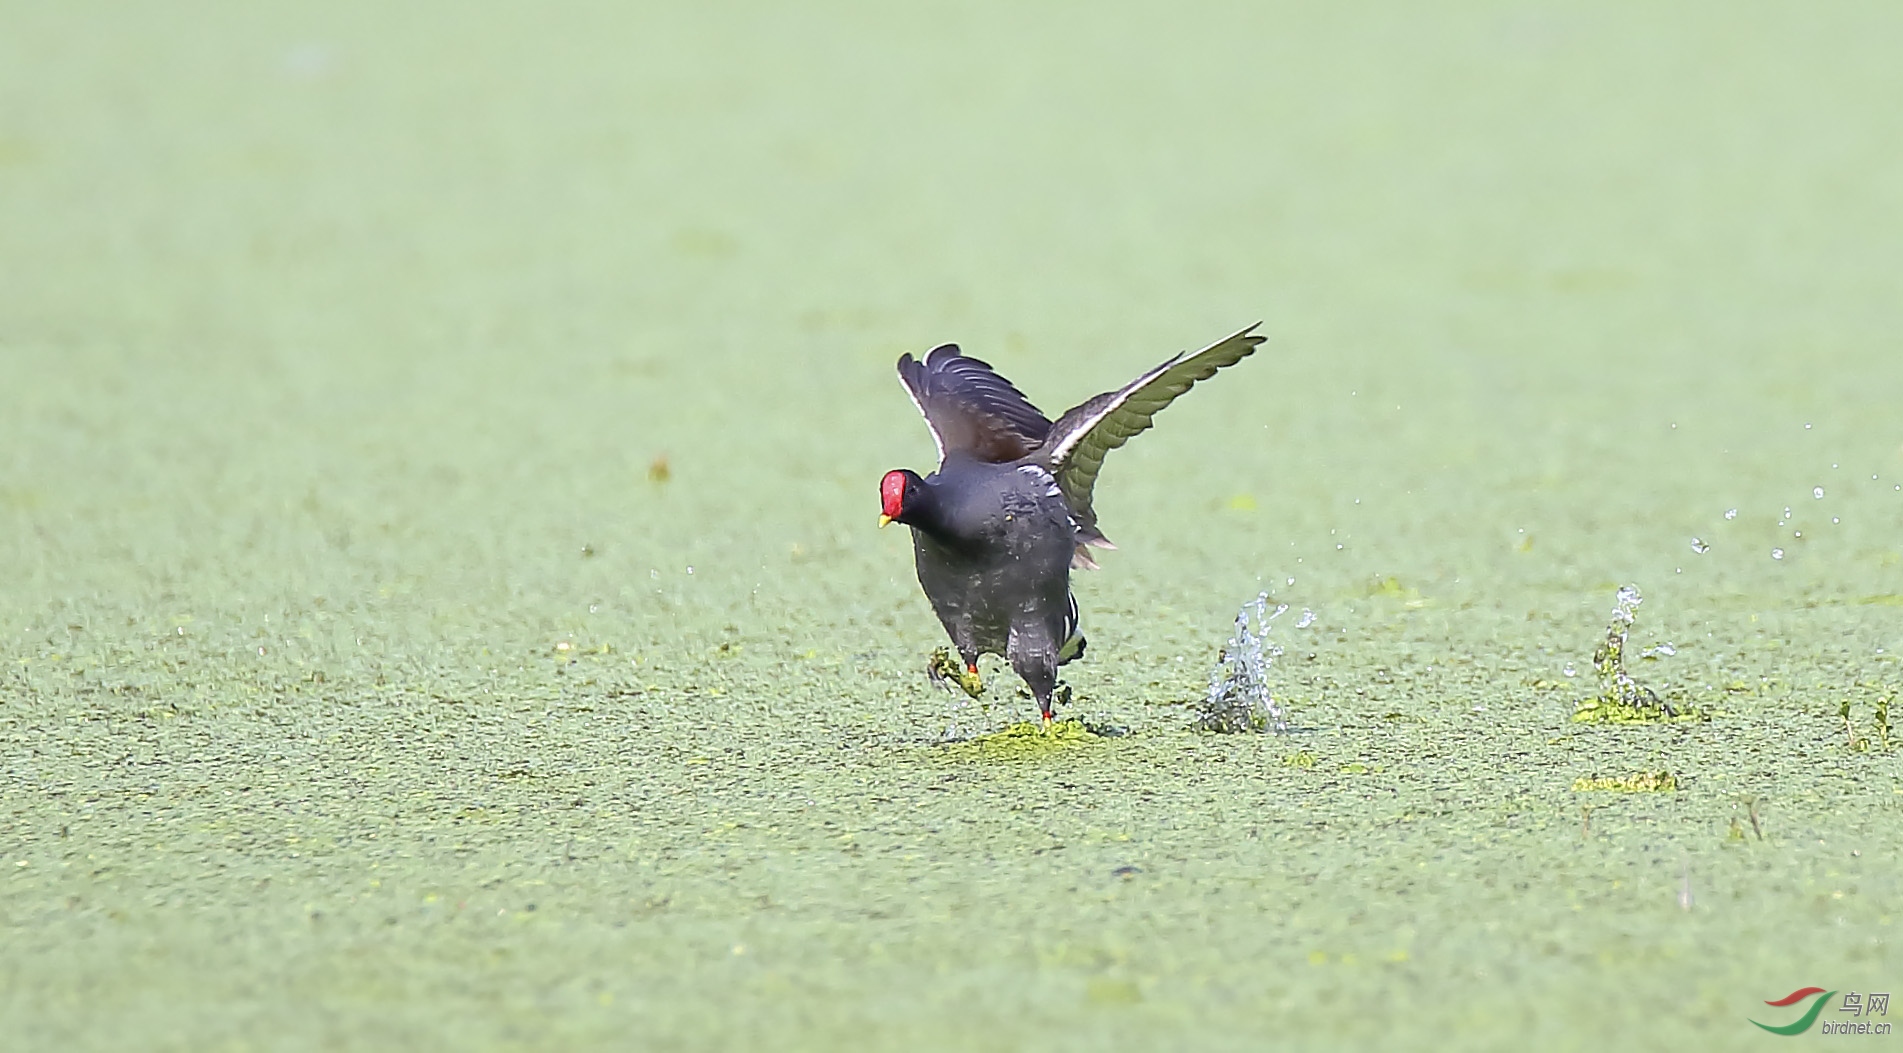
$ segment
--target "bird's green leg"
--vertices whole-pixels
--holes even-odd
[[[942,683],[948,681],[955,682],[966,694],[975,699],[982,695],[984,688],[979,672],[975,664],[962,667],[952,657],[948,649],[942,647],[933,651],[928,660],[927,671],[934,682]]]

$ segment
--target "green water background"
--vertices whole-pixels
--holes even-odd
[[[1898,303],[1903,303],[1903,15],[1890,5],[882,5],[10,4],[0,10],[0,1021],[15,1048],[1008,1048],[1381,1046],[1722,1048],[1762,1039],[1745,1019],[1797,986],[1887,990],[1903,980],[1892,936],[1903,868],[1903,769],[1897,748],[1851,749],[1842,702],[1868,738],[1874,702],[1903,684],[1903,435]],[[890,373],[896,354],[956,339],[1054,411],[1261,317],[1272,342],[1107,463],[1096,506],[1121,550],[1079,583],[1092,652],[1070,672],[1079,714],[1132,732],[1016,753],[984,735],[1032,713],[998,667],[988,715],[926,685],[921,663],[942,635],[912,580],[904,532],[873,530],[879,473],[929,463],[931,442]],[[1186,729],[1237,606],[1267,588],[1284,604],[1277,686],[1297,729],[1287,737],[1200,736]],[[1646,590],[1632,647],[1677,646],[1635,673],[1723,716],[1688,726],[1595,728],[1570,723],[1619,582]],[[1573,780],[1667,770],[1671,794],[1575,793]]]

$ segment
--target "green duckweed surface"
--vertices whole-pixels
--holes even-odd
[[[592,1048],[1728,1048],[1759,1040],[1767,1001],[1804,986],[1883,992],[1903,985],[1903,745],[1874,726],[1876,702],[1903,689],[1903,313],[1903,9],[1882,5],[1134,5],[74,4],[0,3],[0,1025],[16,1049]],[[1272,343],[1177,406],[1105,467],[1096,507],[1120,549],[1077,585],[1091,639],[1067,723],[1046,739],[996,663],[986,709],[927,684],[923,661],[942,636],[914,582],[905,532],[873,528],[880,472],[929,465],[932,444],[890,371],[897,354],[952,339],[997,364],[1050,413],[1261,317]],[[1274,624],[1288,736],[1196,734],[1193,708],[1239,606],[1265,589],[1291,610]],[[1618,584],[1645,590],[1627,658],[1638,681],[1710,720],[1575,723]]]

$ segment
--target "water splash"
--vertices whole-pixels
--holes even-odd
[[[1199,707],[1198,729],[1224,733],[1271,731],[1280,735],[1288,730],[1285,712],[1272,696],[1268,682],[1269,668],[1284,651],[1269,638],[1271,622],[1289,608],[1284,603],[1269,611],[1266,591],[1238,611],[1234,633],[1212,670],[1208,692]]]
[[[1600,682],[1600,695],[1580,707],[1575,720],[1592,711],[1650,711],[1672,716],[1677,712],[1649,688],[1637,682],[1627,670],[1625,655],[1629,632],[1636,619],[1636,610],[1644,601],[1636,585],[1625,585],[1618,590],[1606,637],[1593,656],[1593,665]]]

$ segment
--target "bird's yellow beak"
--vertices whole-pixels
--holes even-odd
[[[878,524],[881,529],[893,522],[893,518],[882,513],[879,517]]]

